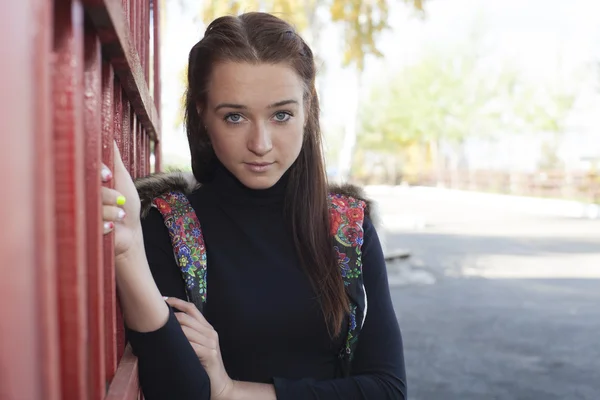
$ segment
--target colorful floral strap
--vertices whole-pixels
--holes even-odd
[[[363,228],[365,203],[352,197],[336,194],[329,194],[331,235],[350,305],[350,313],[348,317],[348,331],[345,343],[339,354],[344,375],[348,377],[359,334],[365,320],[367,309],[366,292],[363,285],[361,251],[363,240]],[[207,261],[206,250],[200,224],[195,213],[186,196],[179,192],[170,192],[154,199],[153,204],[162,214],[170,235],[176,259],[185,282],[188,299],[201,311],[206,300],[207,288]]]
[[[344,347],[340,350],[340,357],[342,364],[343,375],[348,376],[350,372],[350,367],[358,341],[358,337],[364,323],[367,311],[367,299],[362,276],[362,254],[364,213],[366,205],[364,201],[338,194],[329,194],[330,211],[330,223],[334,249],[338,257],[338,261],[350,303],[350,311],[347,336]]]
[[[183,277],[188,298],[201,312],[206,299],[206,290],[207,262],[206,249],[199,221],[195,212],[186,196],[180,192],[170,192],[154,199],[153,204],[161,213],[170,234],[175,256]]]

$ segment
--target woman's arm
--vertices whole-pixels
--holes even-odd
[[[126,319],[127,337],[139,362],[139,378],[145,398],[149,400],[169,399],[210,400],[210,380],[184,333],[173,311],[165,302],[162,296],[174,296],[186,299],[182,279],[174,259],[169,236],[161,215],[157,210],[152,210],[147,218],[141,222],[143,234],[142,252],[128,260],[134,266],[136,262],[145,263],[147,274],[136,279],[132,275],[126,282],[133,282],[133,287],[127,287],[128,297],[138,292],[143,293],[145,285],[153,286],[162,308],[166,309],[166,317],[162,325],[151,331],[145,326],[131,324],[131,319]],[[140,302],[132,305],[131,312],[148,307],[143,298],[137,298],[131,303]],[[123,290],[119,289],[120,297]]]
[[[115,249],[115,276],[119,298],[130,343],[139,360],[138,364],[140,381],[146,399],[181,399],[210,400],[210,381],[172,312],[164,301],[151,273],[145,251],[144,237],[140,220],[140,203],[138,194],[129,174],[122,163],[117,146],[114,143],[115,159],[114,175],[104,167],[102,177],[105,182],[114,179],[114,190],[103,186],[102,191],[103,218],[105,234],[114,231]]]
[[[173,398],[195,400],[210,399],[210,381],[172,311],[164,301],[150,273],[145,254],[141,253],[119,262],[128,263],[120,267],[120,276],[116,278],[119,283],[119,297],[123,310],[128,339],[138,360],[139,376],[141,387],[146,400],[160,400]],[[128,276],[126,275],[136,268],[127,268],[143,264],[147,273]]]
[[[406,381],[401,334],[391,300],[384,257],[377,234],[370,220],[366,219],[364,224],[363,265],[363,277],[368,299],[368,312],[359,340],[352,366],[352,377],[319,381],[311,379],[301,380],[292,380],[281,378],[274,378],[274,387],[277,400],[336,400],[368,400],[375,399],[379,400],[406,399]],[[266,390],[264,385],[237,383],[238,387],[243,394],[239,395],[234,394],[231,400],[241,400],[245,399],[268,400],[274,398],[269,394],[262,395],[260,390]]]

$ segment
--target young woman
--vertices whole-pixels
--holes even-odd
[[[390,297],[384,260],[379,240],[364,202],[327,185],[321,145],[318,101],[315,88],[315,66],[312,51],[287,23],[266,13],[250,13],[235,17],[223,17],[214,21],[190,52],[186,104],[186,124],[192,159],[193,178],[158,174],[138,183],[139,195],[117,153],[114,175],[105,169],[103,178],[115,181],[115,189],[103,189],[105,232],[114,231],[117,284],[130,343],[139,359],[139,375],[145,399],[223,399],[284,400],[307,399],[406,399],[406,385],[401,335]],[[165,214],[173,205],[159,196],[176,189],[184,193],[192,212],[193,228],[175,234],[176,224]],[[195,241],[197,248],[174,245],[173,238]]]

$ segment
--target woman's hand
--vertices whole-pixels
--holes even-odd
[[[140,219],[140,210],[141,206],[138,193],[132,180],[122,161],[118,147],[114,142],[114,171],[110,171],[106,166],[102,165],[102,181],[106,183],[112,180],[115,188],[102,187],[102,204],[104,227],[104,234],[114,231],[115,255],[115,277],[121,306],[124,316],[126,325],[132,330],[140,332],[149,332],[157,330],[167,322],[169,315],[169,310],[162,298],[151,274],[145,252]]]
[[[131,177],[123,164],[117,144],[113,142],[114,150],[114,172],[111,172],[103,163],[102,168],[102,180],[106,183],[113,179],[114,185],[114,189],[106,187],[102,187],[103,220],[104,224],[104,234],[108,234],[114,230],[115,234],[115,256],[118,262],[120,257],[124,257],[136,246],[143,245],[140,218],[140,201],[139,196]]]
[[[190,342],[200,361],[209,376],[211,383],[211,400],[229,399],[233,390],[234,382],[228,375],[225,369],[222,359],[219,345],[218,334],[214,329],[206,320],[194,304],[175,298],[166,298],[167,303],[181,312],[175,313],[184,333]]]

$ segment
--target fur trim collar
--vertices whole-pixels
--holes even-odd
[[[199,188],[201,184],[197,182],[192,172],[171,172],[167,173],[158,173],[142,178],[136,179],[135,184],[140,197],[142,218],[146,217],[151,208],[151,203],[154,198],[170,191],[180,191],[187,195]],[[373,202],[367,198],[363,189],[357,186],[348,184],[342,185],[330,185],[330,192],[336,194],[340,194],[356,198],[365,201],[367,206],[364,214],[374,220],[374,214],[373,210],[374,206]]]

